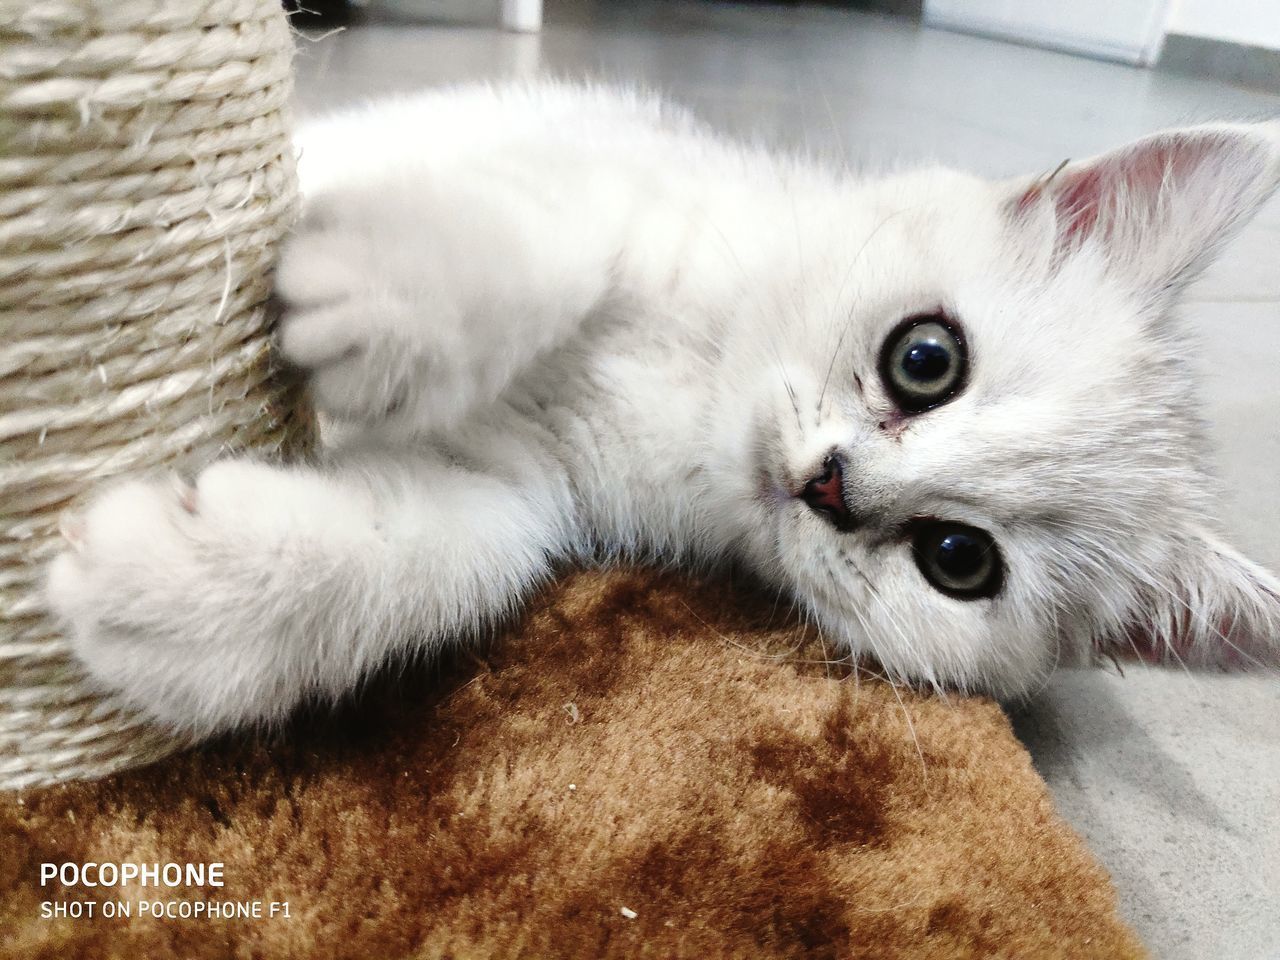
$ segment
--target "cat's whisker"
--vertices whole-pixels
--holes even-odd
[[[869,233],[850,261],[840,285],[836,298],[837,305],[843,298],[844,292],[855,268],[868,248],[871,242],[884,227],[899,216],[905,214],[908,210],[898,210],[884,216]],[[835,345],[830,354],[830,358],[817,401],[818,407],[821,411],[824,402],[837,359],[840,355],[845,339],[853,324],[855,316],[855,305],[850,305]]]
[[[831,677],[830,666],[831,663],[827,649],[825,632],[819,630],[818,638],[823,654],[823,661],[826,668],[826,676],[829,681]]]
[[[913,745],[919,760],[922,776],[922,780],[927,792],[928,784],[928,774],[926,761],[910,711],[900,693],[899,686],[892,673],[887,670],[881,677],[886,681],[898,704],[911,737]]]
[[[742,280],[744,289],[751,291],[755,305],[762,315],[769,315],[769,311],[757,284],[753,284],[753,276],[747,271],[729,238],[714,220],[706,209],[698,208],[696,212],[704,224],[709,228],[720,243],[720,251],[726,258],[729,264],[736,269]]]
[[[771,626],[778,611],[778,606],[782,599],[785,590],[785,586],[780,580],[776,588],[774,597],[771,608],[769,620]],[[793,606],[794,608],[794,601],[792,601]]]
[[[688,605],[686,601],[680,600],[681,604],[689,614],[695,618],[703,627],[711,631],[724,643],[755,659],[772,662],[785,662],[791,659],[798,648],[799,644],[787,651],[776,654],[771,654],[748,646],[737,641],[710,624]]]
[[[1053,659],[1034,688],[1026,694],[1026,699],[1031,700],[1039,696],[1046,688],[1060,665],[1062,652],[1062,636],[1057,607],[1051,604],[1049,608],[1050,634],[1053,640],[1054,648],[1054,654]]]
[[[805,66],[813,74],[815,81],[814,87],[818,91],[825,109],[830,129],[835,139],[839,149],[841,160],[847,174],[848,154],[843,136],[836,119],[835,113],[830,99],[826,92],[827,84],[821,81],[811,64],[806,62]]]
[[[871,676],[875,676],[887,683],[894,695],[902,712],[920,762],[923,783],[927,786],[928,782],[927,766],[911,714],[899,692],[898,685],[879,652],[874,632],[869,629],[868,624],[862,612],[856,606],[849,608],[861,627],[865,640],[869,643],[873,655],[881,665],[883,672],[868,671]]]

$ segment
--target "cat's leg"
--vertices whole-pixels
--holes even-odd
[[[213,464],[191,486],[168,480],[129,483],[109,490],[63,529],[72,546],[51,567],[48,596],[94,680],[167,725],[199,735],[280,717],[306,697],[331,698],[351,689],[368,670],[411,644],[423,649],[494,621],[513,609],[571,541],[569,496],[562,476],[535,444],[499,432],[471,443],[461,455],[360,452],[325,468],[276,467],[244,460]]]
[[[275,284],[284,308],[279,345],[285,358],[310,373],[313,393],[320,408],[336,417],[383,424],[420,434],[454,426],[472,410],[489,404],[533,361],[562,345],[608,304],[629,194],[591,181],[591,173],[554,163],[532,175],[522,154],[498,151],[463,162],[411,155],[396,156],[393,173],[357,160],[313,188],[302,220],[283,249]],[[338,147],[315,145],[312,154]]]

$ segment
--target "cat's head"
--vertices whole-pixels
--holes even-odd
[[[756,356],[735,388],[753,414],[739,441],[755,503],[755,552],[795,588],[828,633],[877,658],[893,676],[1008,695],[1026,691],[1058,664],[1114,655],[1208,666],[1280,665],[1280,581],[1233,551],[1210,530],[1214,488],[1205,475],[1191,360],[1196,345],[1174,315],[1178,294],[1238,226],[1258,209],[1280,180],[1280,124],[1210,126],[1158,134],[1106,155],[1018,181],[992,182],[937,169],[860,185],[845,204],[807,207],[803,190],[791,199],[803,228],[794,264],[780,264],[778,288],[754,298]],[[1269,383],[1280,371],[1250,369],[1248,375]]]

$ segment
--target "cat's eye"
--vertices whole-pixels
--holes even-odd
[[[897,404],[907,412],[918,413],[944,403],[953,397],[962,387],[967,370],[967,351],[963,340],[956,328],[940,315],[913,318],[899,325],[885,342],[880,361],[881,375],[886,388]]]
[[[974,599],[994,595],[1001,585],[1003,574],[1000,554],[991,536],[978,528],[956,523],[929,522],[920,524],[913,533],[912,548],[916,564],[927,581],[941,592],[960,599]]]

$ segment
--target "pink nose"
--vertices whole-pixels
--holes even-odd
[[[827,518],[839,528],[847,526],[850,520],[850,512],[845,499],[843,483],[843,466],[839,456],[832,456],[825,461],[822,474],[809,480],[803,488],[799,496],[811,509]]]

